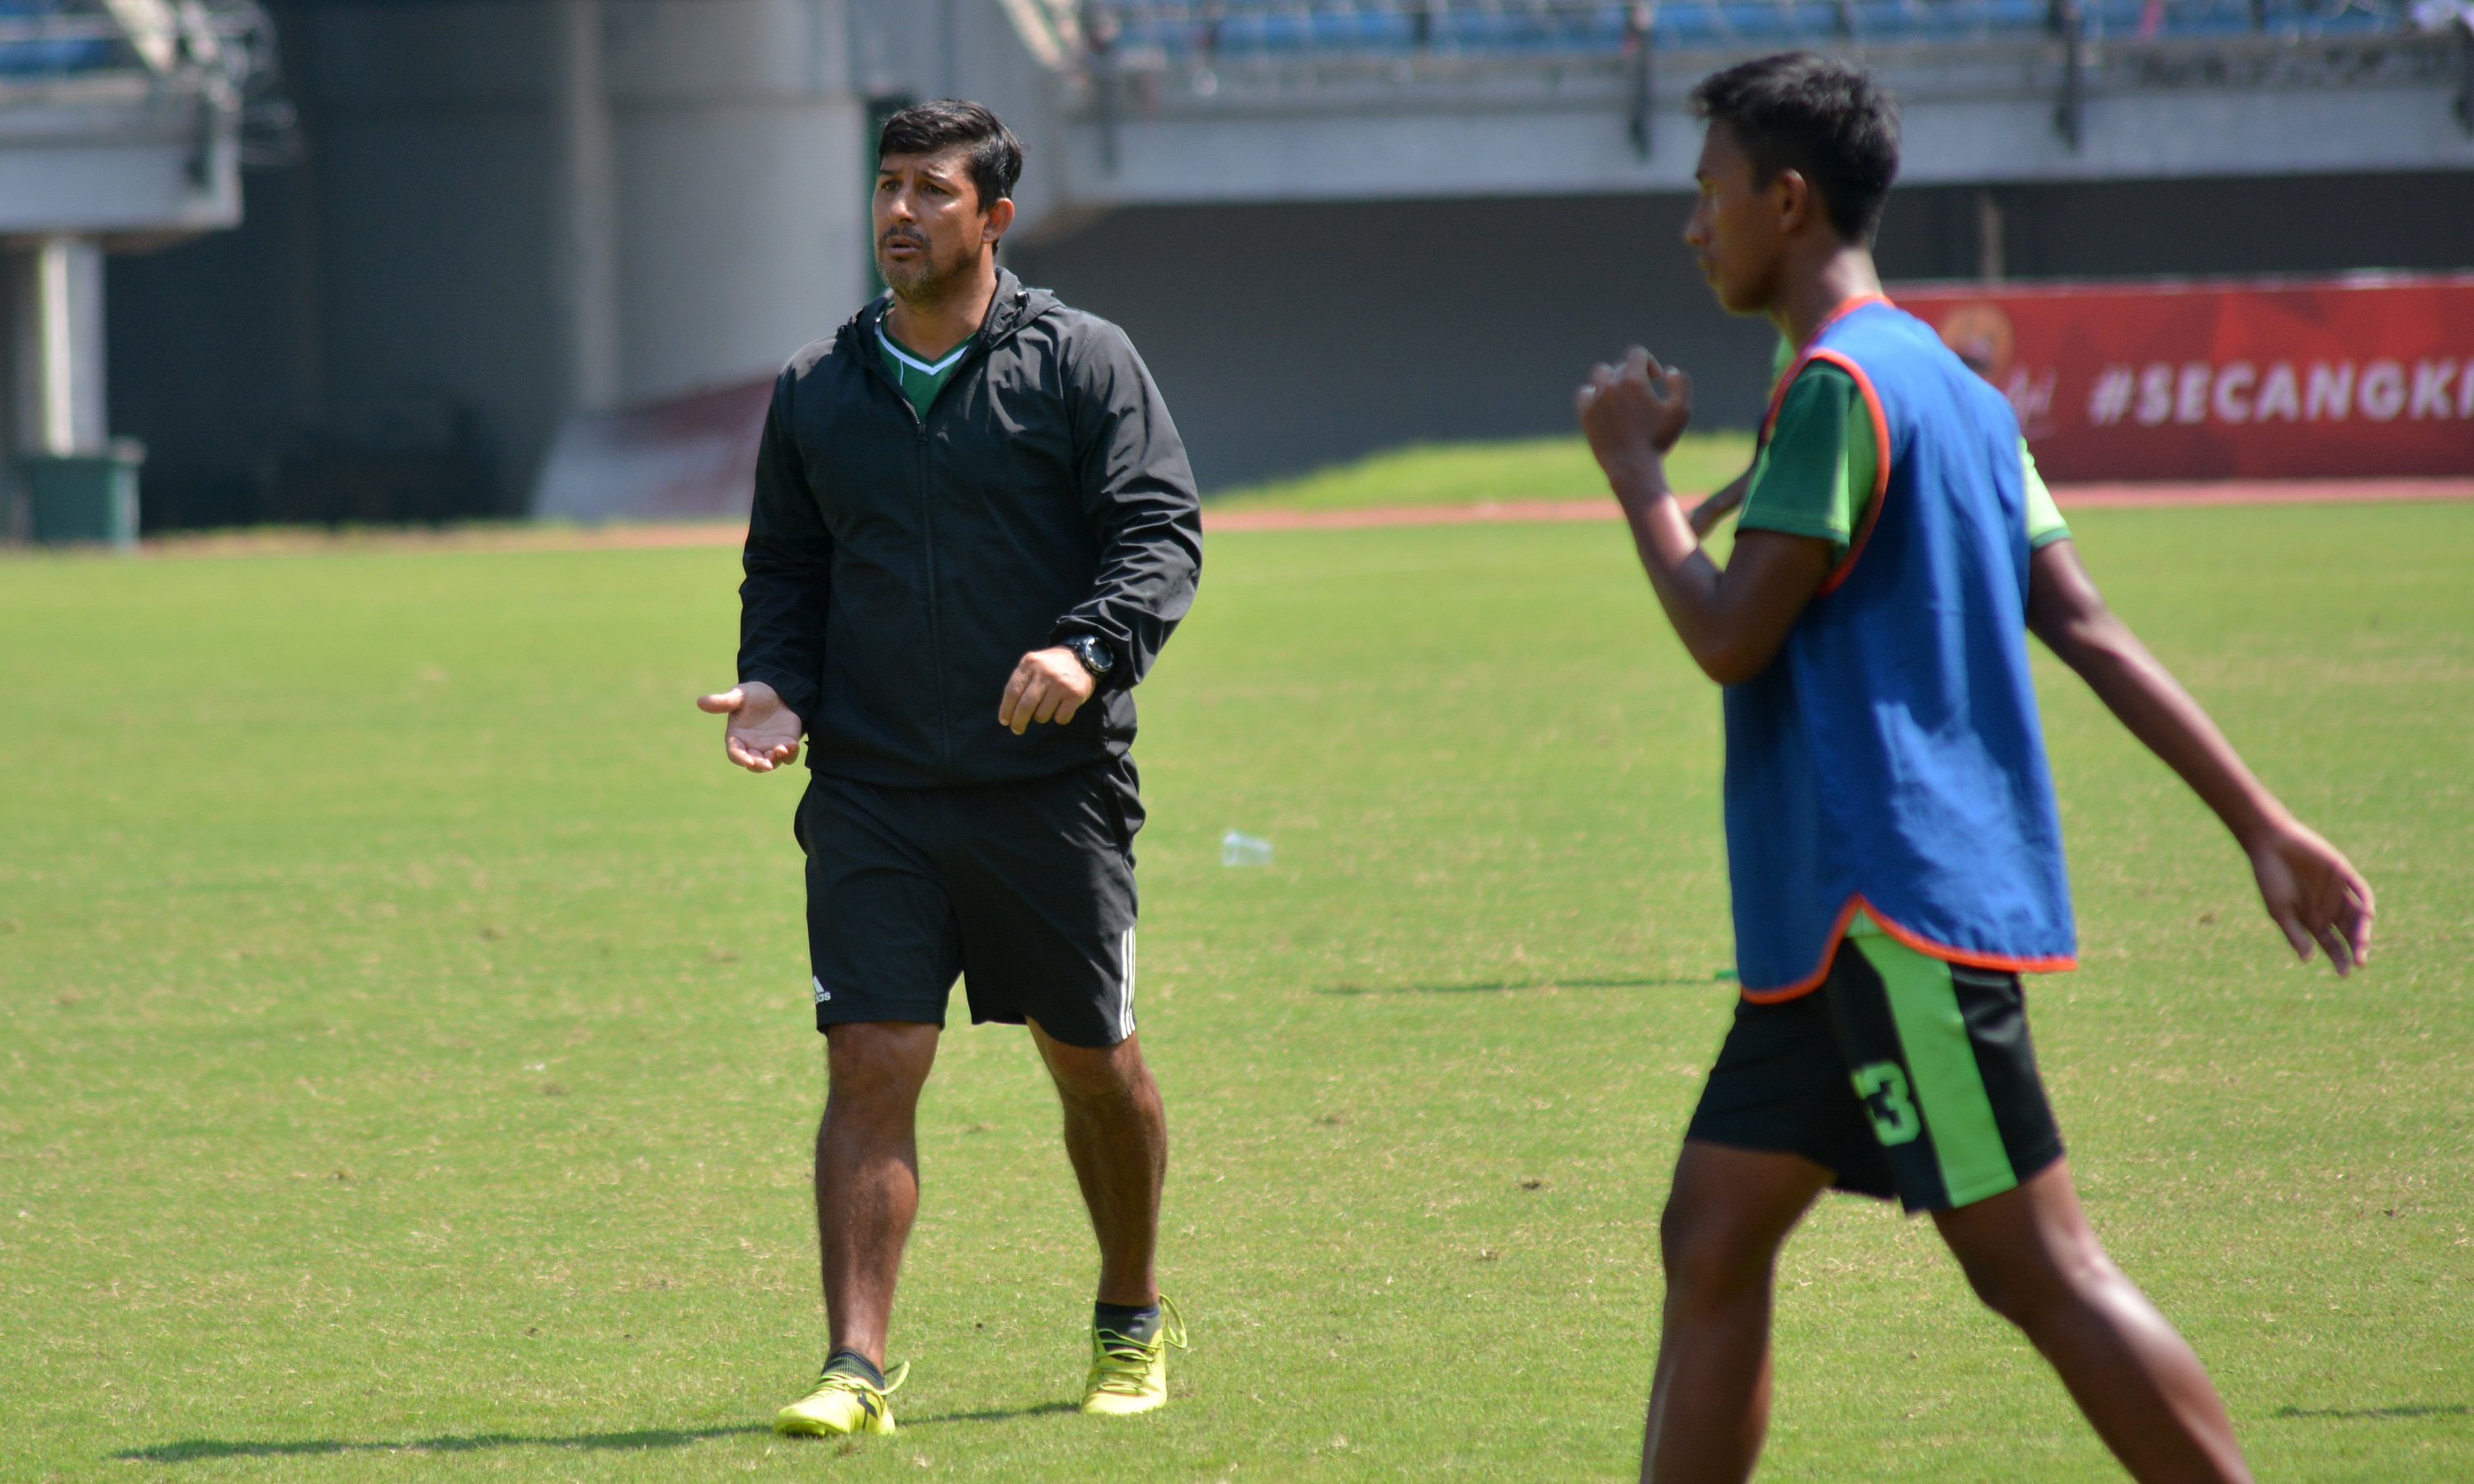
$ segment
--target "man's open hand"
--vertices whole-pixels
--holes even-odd
[[[2306,826],[2290,822],[2266,832],[2248,850],[2265,908],[2290,940],[2299,959],[2307,962],[2316,942],[2341,978],[2368,958],[2376,905],[2370,886],[2340,850]]]
[[[763,682],[748,682],[726,692],[699,697],[695,705],[705,712],[731,716],[725,730],[725,751],[730,761],[754,773],[766,773],[796,760],[804,728],[800,717],[783,705],[777,691]]]
[[[1638,475],[1667,452],[1688,424],[1691,413],[1691,383],[1681,370],[1661,367],[1643,347],[1633,347],[1619,365],[1598,365],[1575,395],[1575,406],[1583,431],[1600,464],[1613,480],[1621,481],[1627,471]]]
[[[1019,736],[1034,722],[1067,724],[1095,692],[1097,682],[1072,650],[1059,646],[1026,654],[1019,661],[1003,693],[998,721]]]

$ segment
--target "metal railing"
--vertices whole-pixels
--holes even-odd
[[[1147,114],[1172,95],[1192,106],[1281,106],[1370,87],[1502,90],[1523,77],[1542,78],[1550,93],[1580,84],[1619,89],[1636,151],[1647,158],[1661,59],[1794,48],[1860,49],[1932,92],[1936,77],[2010,77],[2009,88],[2035,73],[2054,102],[2054,128],[2074,151],[2080,145],[2088,98],[2097,91],[2195,85],[2359,85],[2446,67],[2460,127],[2474,136],[2474,0],[1001,0],[1030,48],[1066,84],[1071,108],[1099,123],[1104,162],[1112,171],[1122,118]]]
[[[1058,5],[1023,0],[1013,8],[1042,11],[1061,37],[1093,51],[1143,52],[1172,62],[1204,62],[1249,57],[1355,56],[1607,56],[1624,54],[1645,31],[1663,49],[1978,40],[2049,35],[2058,24],[2050,0],[1666,0],[1654,4],[1607,3],[1603,0],[1089,0],[1068,13]],[[2087,39],[2273,35],[2303,38],[2404,33],[2413,28],[2410,0],[2078,0],[2074,7]]]

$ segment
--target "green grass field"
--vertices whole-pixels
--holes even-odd
[[[1399,448],[1304,475],[1228,491],[1212,499],[1215,512],[1264,509],[1332,510],[1385,506],[1609,498],[1606,480],[1581,437],[1569,436]],[[1686,494],[1707,494],[1734,479],[1750,464],[1755,443],[1749,431],[1686,432],[1665,460],[1671,487]]]
[[[1175,1131],[1164,1279],[1194,1327],[1168,1413],[1117,1424],[1074,1416],[1093,1261],[1042,1077],[1019,1030],[954,1026],[922,1115],[926,1195],[892,1348],[915,1362],[898,1439],[790,1445],[763,1429],[821,1359],[804,1151],[821,1090],[788,822],[798,780],[735,774],[689,697],[725,681],[735,634],[734,554],[716,549],[0,561],[0,1479],[386,1479],[1616,1480],[1633,1476],[1658,1295],[1653,1233],[1675,1144],[1730,1006],[1715,700],[1663,627],[1615,523],[1231,534],[1212,539],[1201,602],[1144,694],[1143,1027]],[[2220,831],[2067,677],[2039,659],[2077,889],[2086,967],[2030,990],[2044,1062],[2098,1228],[2210,1362],[2264,1479],[2441,1484],[2474,1475],[2474,509],[2430,506],[2083,512],[2073,520],[2098,580],[2293,804],[2353,852],[2383,893],[2378,961],[2352,982],[2292,967]],[[1973,1304],[1928,1225],[1839,1198],[1791,1246],[1781,1283],[1778,1415],[1764,1478],[1829,1481],[2100,1480],[2118,1475],[2031,1351]],[[1276,842],[1271,868],[1224,870],[1215,847],[1232,826]]]

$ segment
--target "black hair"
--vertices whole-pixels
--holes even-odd
[[[1753,161],[1757,184],[1765,185],[1786,168],[1798,171],[1819,194],[1831,224],[1842,239],[1869,245],[1876,233],[1899,162],[1899,119],[1895,101],[1858,65],[1808,52],[1792,52],[1756,59],[1708,76],[1690,93],[1690,106],[1697,118],[1724,122]]]
[[[1022,172],[1023,149],[1019,140],[994,113],[978,103],[946,98],[906,108],[885,119],[878,140],[878,156],[935,154],[959,146],[971,146],[970,170],[981,212],[1008,198]]]

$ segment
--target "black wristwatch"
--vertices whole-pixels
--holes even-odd
[[[1095,680],[1104,682],[1115,666],[1115,658],[1108,646],[1095,636],[1087,634],[1078,634],[1063,641],[1063,646],[1073,652],[1083,667]]]

